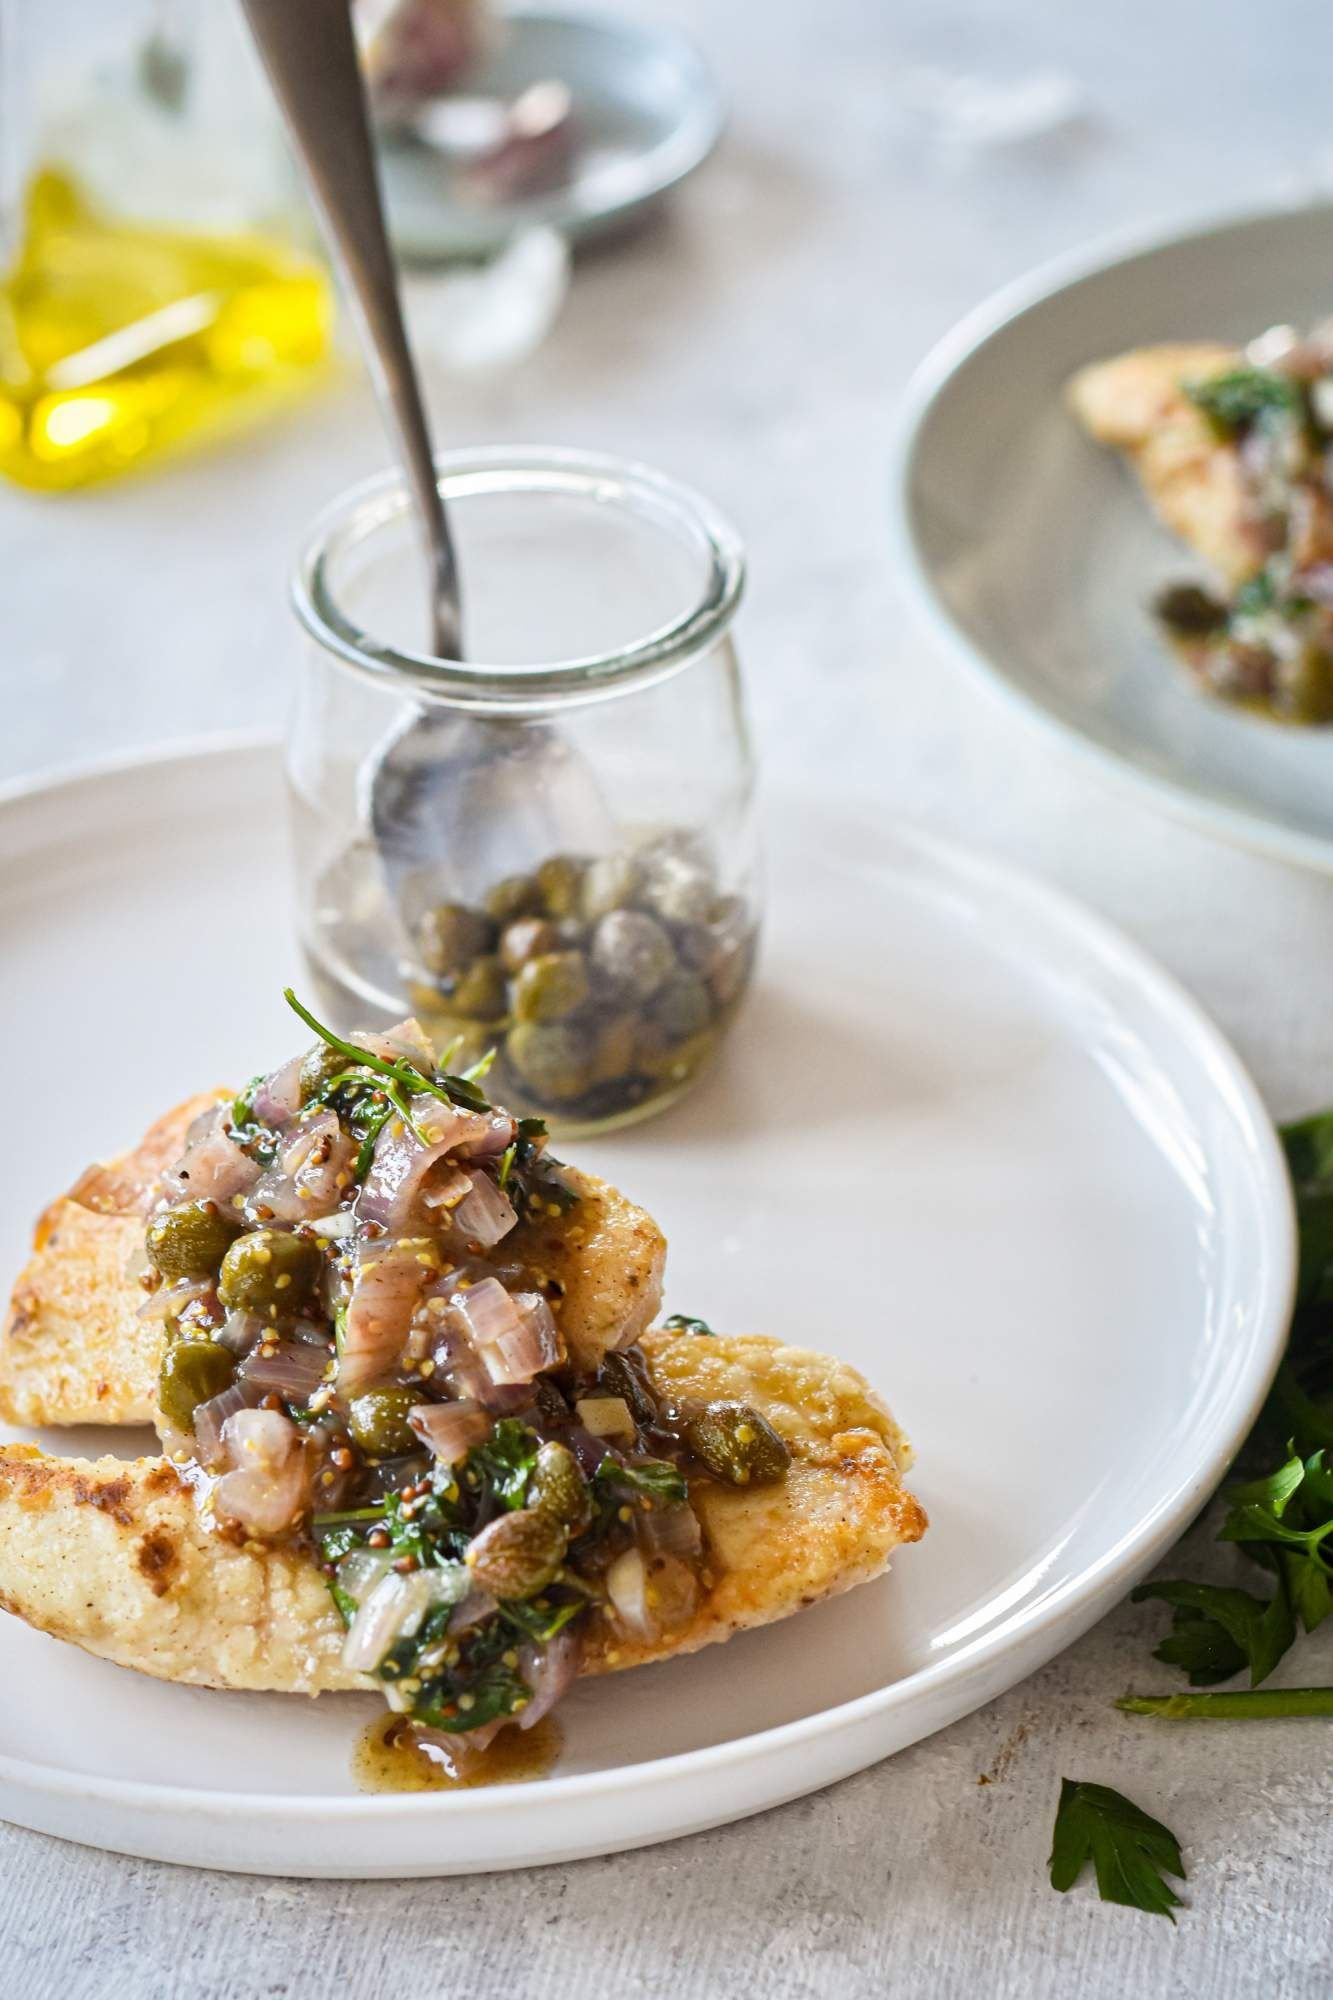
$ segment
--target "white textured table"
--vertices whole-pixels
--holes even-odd
[[[967,305],[1037,260],[1125,222],[1316,186],[1329,169],[1327,9],[1296,0],[1276,13],[1252,0],[1127,0],[1102,11],[1017,0],[680,1],[672,11],[695,30],[735,89],[735,118],[724,150],[674,207],[634,241],[586,260],[563,319],[537,358],[497,383],[433,385],[442,437],[580,443],[650,458],[713,493],[743,528],[753,567],[743,638],[767,768],[858,780],[895,807],[1013,855],[1110,914],[1176,970],[1232,1036],[1280,1115],[1333,1095],[1333,886],[1214,846],[1101,789],[968,684],[909,627],[887,563],[884,458],[897,393],[918,355]],[[574,1997],[601,1994],[860,2000],[861,1995],[1325,1995],[1333,1979],[1327,1739],[1316,1723],[1161,1729],[1116,1716],[1108,1698],[1144,1675],[1161,1611],[1124,1609],[1042,1673],[967,1722],[833,1790],[754,1821],[653,1851],[517,1876],[435,1884],[305,1884],[186,1874],[0,1828],[0,1974],[24,1997],[439,1994]],[[279,428],[149,480],[51,504],[0,493],[6,599],[0,777],[152,740],[280,718],[289,632],[282,576],[299,527],[331,492],[384,458],[366,391],[354,380]],[[1043,1868],[1061,1774],[1117,1783],[1181,1834],[1192,1876],[1179,1927],[1048,1888]],[[1002,80],[1056,67],[1081,86],[1088,116],[1077,132],[969,160],[943,152],[905,102],[904,75],[923,64]],[[1333,1638],[1303,1648],[1299,1678],[1333,1679]]]

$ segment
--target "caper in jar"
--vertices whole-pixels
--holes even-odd
[[[471,1541],[464,1557],[479,1585],[498,1599],[527,1599],[551,1584],[563,1563],[568,1539],[564,1524],[549,1511],[525,1509],[500,1515]]]
[[[506,1056],[538,1099],[563,1100],[575,1098],[588,1086],[590,1079],[589,1052],[584,1037],[564,1022],[520,1022],[508,1035],[505,1045]]]
[[[595,923],[613,910],[631,902],[640,881],[640,866],[633,856],[621,853],[599,858],[589,864],[584,875],[581,892],[581,915],[587,923]]]
[[[421,1401],[420,1393],[405,1387],[390,1386],[366,1391],[349,1402],[347,1409],[348,1430],[354,1443],[367,1455],[382,1458],[396,1456],[415,1449],[417,1440],[407,1421],[409,1411]]]
[[[636,1025],[633,1017],[626,1014],[616,1014],[603,1021],[597,1031],[594,1047],[590,1083],[604,1085],[627,1077],[634,1068],[636,1041]]]
[[[499,955],[506,970],[512,974],[519,972],[528,961],[556,950],[560,942],[559,932],[549,920],[537,917],[519,918],[505,927],[500,940]]]
[[[146,1233],[146,1252],[151,1263],[168,1281],[215,1274],[238,1231],[239,1224],[225,1214],[216,1201],[207,1198],[159,1211],[149,1222]]]
[[[707,990],[701,980],[693,974],[681,973],[670,978],[654,997],[651,1008],[653,1018],[672,1040],[681,1040],[699,1033],[708,1025],[712,1011]]]
[[[497,957],[483,956],[475,959],[459,977],[448,993],[448,1005],[457,1014],[474,1019],[494,1020],[504,1015],[507,1007],[507,988],[503,965]]]
[[[596,971],[613,991],[627,999],[643,1001],[651,998],[672,972],[676,961],[669,936],[653,918],[637,911],[615,910],[599,921],[593,937],[592,956]]]
[[[195,1408],[227,1390],[235,1376],[236,1358],[227,1347],[216,1341],[178,1339],[167,1348],[159,1372],[158,1399],[161,1410],[173,1426],[184,1433],[192,1430]]]
[[[679,1429],[683,1441],[709,1472],[722,1481],[735,1485],[772,1483],[784,1477],[790,1462],[790,1449],[765,1417],[750,1405],[737,1402],[713,1402],[699,1413],[686,1416]]]
[[[515,982],[513,996],[513,1010],[519,1021],[549,1021],[561,1019],[581,1006],[588,996],[589,982],[586,962],[579,951],[550,952],[532,959],[522,967]]]
[[[229,1310],[244,1310],[271,1318],[298,1311],[309,1302],[320,1274],[322,1260],[319,1246],[312,1241],[275,1229],[261,1229],[243,1235],[233,1242],[222,1261],[218,1290],[220,1301]]]
[[[529,1508],[552,1515],[572,1537],[582,1532],[591,1522],[593,1509],[589,1488],[576,1460],[565,1445],[549,1440],[540,1447],[529,1481],[527,1499]]]
[[[542,892],[534,880],[525,876],[511,876],[503,879],[492,887],[485,899],[486,911],[497,923],[504,924],[520,917],[540,915],[543,908]]]
[[[308,1104],[322,1093],[336,1077],[352,1067],[347,1056],[322,1041],[315,1044],[304,1056],[299,1071],[300,1098],[302,1105]]]
[[[673,926],[703,922],[716,896],[714,878],[700,860],[682,853],[666,852],[657,856],[650,865],[641,894],[642,901],[655,916]]]
[[[496,926],[487,916],[460,903],[446,903],[427,911],[418,922],[416,936],[417,948],[423,967],[431,973],[440,976],[460,971],[475,958],[492,951]]]
[[[574,916],[578,910],[585,864],[569,855],[556,855],[543,862],[537,871],[535,880],[541,893],[544,910],[551,918],[566,918]]]

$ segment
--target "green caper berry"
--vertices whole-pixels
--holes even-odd
[[[422,964],[429,973],[441,976],[461,971],[474,959],[493,950],[496,926],[488,916],[459,903],[447,903],[427,911],[419,920],[416,929],[417,950]]]
[[[502,879],[488,893],[485,899],[486,912],[498,923],[503,924],[520,917],[540,915],[543,909],[542,891],[532,879],[524,876],[514,876]]]
[[[218,1287],[219,1300],[227,1310],[244,1310],[272,1318],[300,1311],[310,1300],[321,1272],[322,1258],[317,1243],[276,1229],[261,1229],[243,1235],[233,1242],[222,1261]]]
[[[505,1052],[510,1062],[538,1099],[560,1101],[577,1097],[589,1086],[591,1066],[584,1038],[565,1022],[521,1022],[511,1030],[505,1041]]]
[[[789,1447],[763,1415],[746,1403],[714,1402],[699,1413],[686,1418],[681,1425],[681,1439],[712,1475],[732,1485],[772,1483],[784,1477],[790,1462]]]
[[[716,897],[715,880],[706,868],[686,856],[672,853],[659,856],[651,865],[641,895],[642,903],[659,919],[674,926],[700,923],[705,919]]]
[[[215,1274],[240,1226],[226,1215],[215,1201],[207,1199],[179,1205],[160,1212],[148,1222],[144,1247],[151,1263],[168,1281]]]
[[[348,1429],[354,1443],[367,1455],[384,1458],[399,1455],[412,1450],[418,1442],[407,1421],[409,1411],[421,1401],[420,1393],[405,1387],[385,1387],[366,1391],[349,1402],[347,1412]]]
[[[492,956],[478,957],[460,976],[447,995],[447,1004],[456,1013],[467,1018],[482,1020],[495,1020],[504,1015],[507,1007],[507,985],[503,967],[499,959]]]
[[[175,1428],[183,1432],[192,1431],[195,1408],[226,1390],[235,1377],[236,1359],[230,1350],[219,1342],[181,1339],[169,1345],[164,1355],[159,1372],[158,1399],[161,1411]]]
[[[642,1001],[651,998],[673,971],[676,962],[670,939],[656,919],[636,911],[614,910],[599,922],[593,937],[592,956],[597,972],[612,990],[628,999]]]
[[[515,975],[530,960],[558,949],[560,938],[555,925],[545,918],[529,917],[519,919],[507,926],[501,936],[499,950],[500,959],[507,972]]]
[[[636,1038],[636,1024],[632,1015],[618,1014],[604,1020],[597,1029],[590,1082],[594,1084],[605,1084],[617,1081],[631,1073],[635,1066]]]
[[[522,967],[515,982],[513,1000],[514,1013],[520,1021],[548,1021],[560,1019],[576,1010],[588,996],[589,982],[586,963],[581,953],[574,951],[548,953],[532,959]]]
[[[579,906],[585,864],[570,855],[556,855],[543,862],[537,871],[536,880],[546,913],[554,919],[575,916]]]
[[[529,1480],[527,1502],[530,1509],[550,1514],[561,1523],[571,1537],[579,1535],[591,1524],[593,1510],[590,1490],[573,1454],[559,1442],[551,1441],[541,1445]]]
[[[682,1040],[700,1032],[708,1025],[712,1011],[707,989],[701,980],[689,973],[682,973],[669,979],[651,1002],[652,1017],[673,1040]]]
[[[333,1080],[351,1066],[347,1057],[324,1042],[319,1042],[308,1051],[302,1061],[299,1073],[300,1097],[302,1105],[308,1104],[321,1094]]]
[[[586,922],[595,923],[615,909],[626,906],[632,899],[640,881],[640,867],[633,857],[625,854],[612,854],[589,863],[582,883],[581,913]]]
[[[543,1510],[527,1509],[502,1514],[470,1542],[465,1558],[478,1584],[498,1599],[525,1599],[533,1596],[552,1582],[564,1561],[568,1539],[564,1525],[551,1513]]]

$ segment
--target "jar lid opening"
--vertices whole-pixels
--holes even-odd
[[[473,501],[502,498],[578,503],[622,521],[635,521],[691,558],[691,575],[680,610],[674,602],[649,630],[629,639],[561,657],[507,664],[442,660],[366,629],[347,609],[345,569],[393,530],[413,530],[410,497],[397,471],[375,476],[341,496],[314,524],[291,585],[296,612],[316,644],[357,672],[409,686],[414,693],[449,706],[487,711],[526,710],[597,700],[643,682],[665,678],[708,649],[729,625],[744,587],[744,560],[739,542],[726,520],[695,492],[642,464],[574,450],[502,448],[441,454],[437,460],[441,492],[459,520]],[[468,562],[461,552],[465,634],[468,626]],[[424,614],[425,570],[419,567]]]

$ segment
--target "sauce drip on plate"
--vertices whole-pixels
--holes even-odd
[[[463,1789],[536,1780],[548,1775],[562,1750],[562,1738],[558,1723],[548,1715],[526,1732],[514,1727],[503,1729],[486,1751],[470,1756],[464,1771],[451,1770],[445,1760],[446,1754],[433,1745],[425,1746],[408,1720],[391,1712],[376,1718],[359,1736],[352,1760],[353,1774],[363,1791],[408,1792]]]

